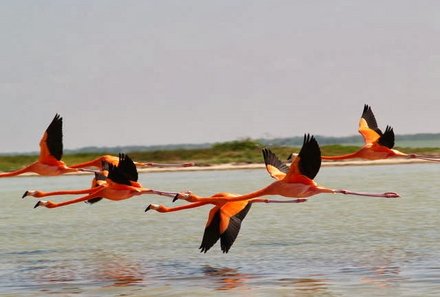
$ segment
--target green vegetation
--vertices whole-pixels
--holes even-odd
[[[265,145],[258,141],[250,139],[240,140],[215,144],[208,148],[179,149],[169,150],[141,151],[129,152],[130,157],[135,160],[149,162],[175,163],[192,161],[201,166],[229,163],[243,164],[250,163],[262,163],[263,161],[261,150]],[[18,169],[35,161],[39,157],[36,155],[16,155],[12,156],[0,156],[0,171],[8,171]],[[105,154],[114,154],[107,151],[87,153],[65,153],[62,160],[67,164],[74,164],[91,160]],[[320,147],[323,155],[338,155],[350,153],[359,149],[359,146],[333,145],[325,145]],[[290,154],[299,152],[300,147],[276,146],[266,146],[279,156],[282,161],[285,161]],[[396,148],[404,152],[440,156],[440,148],[430,148]]]

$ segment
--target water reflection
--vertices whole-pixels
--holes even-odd
[[[247,280],[251,277],[245,274],[239,273],[237,269],[225,267],[220,268],[216,268],[211,266],[203,266],[202,270],[207,279],[211,281],[215,284],[215,290],[229,290],[238,288],[247,289],[246,283],[246,279]]]
[[[401,249],[391,248],[384,249],[378,249],[365,255],[364,256],[357,266],[362,275],[360,279],[362,283],[372,285],[381,288],[386,288],[394,286],[404,278],[400,276],[401,269],[398,263],[405,260],[407,256]]]
[[[99,253],[96,257],[96,261],[93,266],[95,266],[93,274],[93,278],[100,282],[110,282],[110,287],[118,287],[134,285],[138,284],[143,282],[145,273],[143,272],[142,267],[139,263],[128,258],[124,256],[112,254],[105,254]]]
[[[294,291],[294,296],[323,296],[323,294],[326,296],[333,296],[328,287],[328,283],[325,279],[314,277],[306,277],[302,278],[284,278],[279,280],[280,285],[283,287],[292,287]]]
[[[400,271],[400,267],[392,266],[378,266],[371,268],[371,274],[367,276],[361,278],[361,282],[377,286],[377,287],[386,288],[395,285],[398,280],[402,279],[399,277]]]

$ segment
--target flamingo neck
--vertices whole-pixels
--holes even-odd
[[[188,204],[187,204],[180,206],[168,208],[169,207],[164,207],[163,209],[164,211],[162,212],[172,212],[189,209],[198,207],[209,204],[209,202],[202,201],[200,202],[196,202]]]

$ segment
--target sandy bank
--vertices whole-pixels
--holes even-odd
[[[146,168],[138,168],[138,173],[170,172],[195,171],[203,171],[226,170],[233,170],[256,169],[264,169],[266,165],[262,164],[241,164],[227,163],[229,164],[207,165],[202,166],[182,167]],[[388,160],[365,161],[366,160],[346,161],[323,161],[321,167],[345,166],[359,166],[392,165],[406,164],[427,163],[433,163],[428,161],[423,160],[409,159],[386,159]],[[88,175],[93,173],[85,172],[79,172],[75,173],[69,173],[64,175]],[[40,177],[42,176],[32,173],[24,173],[15,177],[30,176],[35,176]]]
[[[137,170],[140,172],[159,172],[182,171],[195,171],[218,170],[229,170],[252,169],[264,169],[266,165],[262,164],[220,164],[218,165],[194,166],[190,167],[186,167],[150,168],[141,168]],[[383,165],[413,164],[418,163],[432,163],[424,160],[408,159],[387,159],[385,160],[367,161],[363,160],[347,161],[323,161],[321,167],[343,166],[360,166]]]

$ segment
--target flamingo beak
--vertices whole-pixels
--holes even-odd
[[[146,212],[151,209],[151,204],[149,205],[148,206],[145,210],[145,212]]]

